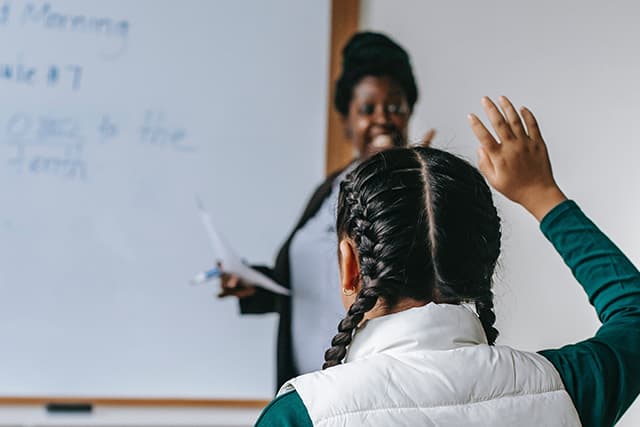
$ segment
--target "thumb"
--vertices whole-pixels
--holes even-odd
[[[482,146],[477,149],[478,161],[478,167],[480,171],[491,184],[495,175],[495,168],[492,162],[490,157]]]

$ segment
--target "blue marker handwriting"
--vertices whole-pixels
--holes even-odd
[[[40,86],[52,88],[62,88],[76,91],[80,89],[82,78],[82,66],[75,64],[67,64],[65,65],[53,64],[41,66],[25,63],[19,54],[17,61],[2,61],[0,58],[0,84],[5,83],[12,83],[34,87]]]
[[[104,16],[98,16],[59,9],[54,6],[53,1],[28,1],[22,6],[13,8],[10,1],[5,0],[0,6],[0,27],[14,26],[27,31],[41,30],[53,34],[69,34],[84,38],[91,37],[100,45],[99,53],[102,58],[108,60],[115,59],[126,51],[127,44],[131,25],[129,20]],[[46,42],[51,43],[51,38],[47,38]]]
[[[144,115],[143,123],[140,129],[140,141],[144,144],[160,148],[166,148],[178,151],[189,152],[195,151],[195,147],[186,143],[186,138],[187,134],[184,128],[177,126],[172,126],[167,123],[166,116],[163,112],[159,111],[147,110]]]
[[[150,108],[140,115],[141,123],[138,127],[120,123],[112,114],[106,113],[91,116],[87,118],[85,114],[81,116],[44,113],[18,112],[11,114],[5,121],[0,115],[0,143],[13,147],[13,154],[7,160],[5,164],[19,174],[45,175],[59,177],[71,180],[86,180],[89,173],[89,165],[85,157],[85,150],[91,150],[92,143],[104,146],[111,144],[127,144],[136,143],[148,150],[170,151],[187,154],[197,151],[197,146],[189,143],[187,130],[183,127],[172,123],[163,112]]]

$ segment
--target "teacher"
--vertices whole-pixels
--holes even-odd
[[[335,224],[339,185],[347,173],[361,161],[382,150],[407,145],[407,126],[418,97],[418,91],[407,52],[390,38],[380,33],[361,32],[355,34],[342,49],[342,72],[335,84],[334,104],[341,117],[345,134],[353,147],[354,161],[344,169],[329,176],[313,193],[301,217],[279,252],[273,268],[258,266],[253,267],[291,290],[291,296],[282,296],[252,285],[236,275],[226,274],[222,276],[220,297],[232,295],[239,298],[241,312],[245,314],[280,313],[277,348],[277,386],[298,375],[318,370],[322,367],[324,350],[336,332],[336,325],[344,315],[344,309],[336,291],[339,287],[339,278]],[[434,134],[430,131],[423,142],[428,142]]]

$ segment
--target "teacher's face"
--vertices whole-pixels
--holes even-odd
[[[388,77],[366,76],[353,88],[353,96],[349,106],[349,111],[347,116],[342,119],[346,135],[350,140],[357,158],[364,159],[378,152],[389,148],[406,145],[407,137],[407,127],[411,112],[403,90],[394,80]]]

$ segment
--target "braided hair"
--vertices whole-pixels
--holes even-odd
[[[360,32],[353,35],[342,50],[342,72],[335,84],[335,93],[334,104],[338,112],[344,117],[348,116],[349,107],[353,94],[354,87],[366,76],[389,77],[397,83],[403,90],[411,111],[418,98],[418,91],[408,54],[402,47],[385,35],[372,32]]]
[[[500,251],[500,222],[488,185],[475,167],[456,156],[438,149],[423,147],[390,149],[375,155],[352,171],[341,184],[337,218],[338,239],[349,238],[354,242],[360,267],[361,289],[345,317],[338,325],[338,331],[325,354],[323,369],[340,364],[345,356],[355,330],[365,316],[379,301],[388,309],[393,309],[400,299],[409,298],[427,302],[455,304],[474,303],[489,344],[494,344],[499,332],[494,328],[495,316],[493,308],[492,277]]]

